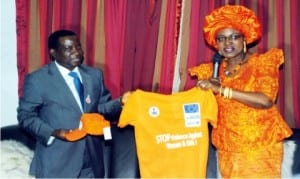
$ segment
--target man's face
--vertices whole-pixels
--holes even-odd
[[[75,36],[64,36],[66,37],[61,37],[59,40],[59,45],[58,49],[51,49],[51,52],[50,52],[57,62],[58,63],[66,68],[70,70],[73,70],[75,67],[80,65],[83,61],[83,52],[79,39]]]

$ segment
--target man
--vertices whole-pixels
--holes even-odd
[[[101,144],[103,138],[95,136],[87,136],[83,139],[72,142],[66,140],[66,134],[75,129],[80,128],[80,118],[83,113],[99,113],[109,120],[115,120],[119,117],[122,107],[122,98],[112,100],[111,95],[104,85],[102,72],[98,69],[87,66],[81,63],[84,61],[83,52],[79,39],[74,32],[67,30],[58,30],[50,35],[48,39],[48,48],[52,62],[46,65],[40,69],[26,76],[23,88],[23,94],[19,101],[18,114],[19,125],[35,137],[37,141],[34,156],[30,168],[30,174],[38,178],[51,177],[93,178],[104,177],[103,150]],[[79,95],[74,82],[75,78],[69,75],[71,71],[76,73],[83,87]]]

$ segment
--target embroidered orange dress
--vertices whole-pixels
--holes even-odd
[[[281,165],[283,154],[283,149],[282,140],[290,136],[293,133],[283,119],[275,105],[268,109],[258,109],[250,107],[232,99],[227,99],[216,94],[218,105],[218,119],[217,128],[213,129],[212,136],[212,141],[218,150],[218,154],[219,166],[221,173],[224,178],[240,177],[276,177],[281,178]],[[237,75],[233,77],[228,77],[224,75],[225,65],[224,61],[220,66],[220,81],[222,86],[231,88],[235,90],[254,92],[262,92],[275,101],[278,92],[279,66],[284,62],[282,50],[273,48],[264,54],[255,54],[250,57],[245,65]],[[199,79],[206,79],[211,77],[212,71],[212,64],[203,64],[189,69],[190,75],[195,76]]]

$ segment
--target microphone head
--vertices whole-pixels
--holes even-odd
[[[214,64],[216,63],[220,63],[223,58],[222,54],[221,56],[218,52],[216,53],[215,53],[212,60]]]
[[[223,56],[218,53],[215,53],[212,60],[213,62],[213,73],[212,78],[214,79],[218,79],[219,75],[218,70],[219,72],[219,64],[220,64],[223,57]]]

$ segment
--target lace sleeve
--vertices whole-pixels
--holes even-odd
[[[280,65],[284,62],[283,54],[282,50],[273,48],[264,54],[260,55],[256,61],[257,63],[257,70],[255,74],[256,78],[256,81],[255,90],[260,91],[262,91],[268,96],[275,101],[277,94],[279,86],[279,69]]]

